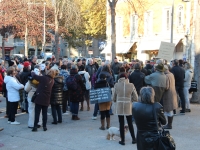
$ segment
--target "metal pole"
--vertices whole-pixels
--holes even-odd
[[[174,0],[173,0],[172,7],[171,20],[171,37],[170,42],[173,43],[173,31],[174,17]]]

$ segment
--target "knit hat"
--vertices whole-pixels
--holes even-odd
[[[24,67],[28,68],[30,64],[28,61],[26,61],[23,63]]]
[[[156,69],[157,70],[161,72],[165,71],[164,70],[164,65],[163,64],[159,64],[155,67]]]
[[[14,65],[14,62],[10,60],[9,62],[8,60],[9,67]]]

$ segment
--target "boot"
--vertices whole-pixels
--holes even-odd
[[[101,121],[101,127],[98,129],[102,130],[105,130],[105,119],[104,119],[102,120]]]
[[[109,129],[110,127],[110,118],[106,118],[107,126],[106,128]]]
[[[74,120],[75,118],[75,116],[73,114],[71,120]]]
[[[76,114],[74,117],[74,120],[80,120],[80,119]]]
[[[168,124],[163,127],[165,129],[172,129],[172,125],[173,117],[168,117]]]
[[[4,130],[4,128],[0,128],[0,131]]]

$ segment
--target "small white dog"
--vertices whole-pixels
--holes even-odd
[[[119,128],[115,127],[111,127],[108,129],[107,140],[115,140],[114,137],[115,136],[121,137],[120,136],[120,132]],[[125,133],[124,131],[125,135],[127,133],[129,129],[128,125],[125,125],[124,128]]]

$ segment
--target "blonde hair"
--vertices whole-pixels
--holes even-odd
[[[56,74],[56,71],[54,69],[50,69],[47,73],[47,75],[52,76],[50,77],[55,78]]]
[[[184,65],[186,70],[189,69],[193,69],[190,63],[186,62],[188,63],[184,63],[186,64]]]

